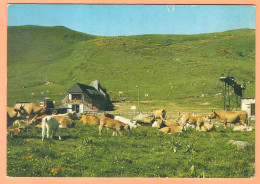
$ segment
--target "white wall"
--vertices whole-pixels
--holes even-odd
[[[254,119],[255,116],[253,114],[251,117],[251,104],[253,103],[254,105],[255,101],[255,98],[245,98],[241,99],[241,109],[247,111],[247,112],[249,116],[250,117],[252,118],[250,119]]]

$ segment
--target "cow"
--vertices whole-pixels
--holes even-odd
[[[152,112],[155,118],[156,119],[160,118],[161,119],[165,119],[166,111],[163,109],[156,109],[152,110]]]
[[[75,123],[74,121],[70,119],[65,116],[61,115],[53,115],[53,116],[58,122],[60,126],[60,128],[73,128],[75,127]]]
[[[117,120],[102,116],[100,119],[99,132],[101,134],[102,134],[102,130],[105,125],[106,127],[114,130],[112,136],[117,135],[117,133],[118,131],[121,136],[122,134],[122,132],[120,131],[124,130],[128,132],[130,131],[130,126]]]
[[[97,117],[93,115],[88,115],[82,114],[82,118],[80,120],[83,124],[84,125],[92,125],[99,124],[99,117]]]
[[[184,128],[187,124],[188,123],[192,125],[195,125],[197,130],[200,130],[201,127],[204,122],[209,122],[209,117],[206,115],[193,115],[188,113],[183,113],[182,116],[181,120],[182,118],[181,126],[184,126]]]
[[[8,129],[7,131],[7,135],[11,134],[12,135],[17,135],[24,132],[27,132],[27,128],[23,127],[18,127],[20,128]]]
[[[254,129],[250,126],[248,127],[244,125],[238,125],[240,126],[235,126],[233,129],[233,131],[251,131]]]
[[[59,134],[59,124],[57,120],[52,116],[47,116],[42,119],[42,141],[43,141],[45,136],[46,130],[47,128],[47,138],[52,138],[54,133],[58,132],[57,133],[60,141],[61,139],[61,138]]]
[[[12,107],[7,107],[7,127],[13,125],[16,120],[18,120],[20,125],[20,122],[21,118],[22,118],[21,114],[21,110],[17,109],[15,109]]]
[[[170,133],[182,132],[183,131],[183,127],[179,126],[172,126],[168,127],[164,127],[159,129],[159,131],[161,131],[165,133],[172,134]]]
[[[142,122],[145,124],[153,124],[155,120],[155,117],[153,116],[151,117],[145,117]]]
[[[36,115],[40,115],[45,113],[46,110],[45,107],[40,106],[34,103],[17,103],[16,105],[15,103],[14,109],[18,110],[22,110],[20,111],[25,115],[23,116],[28,116],[28,118],[27,125],[28,125],[32,118],[36,116]]]
[[[229,123],[233,124],[238,123],[246,126],[248,119],[247,121],[248,116],[247,112],[243,110],[237,111],[224,111],[226,110],[220,111],[215,111],[213,110],[209,116],[209,119],[215,119],[223,123],[224,125],[225,130],[226,128],[227,123]]]
[[[137,124],[136,126],[135,121],[133,123],[131,120],[124,117],[119,116],[115,116],[115,118],[114,119],[126,124],[128,124],[130,127],[130,129],[135,128],[137,128]]]
[[[212,125],[207,122],[206,122],[202,124],[200,130],[199,131],[205,132],[216,131],[216,129],[214,125],[212,123]]]

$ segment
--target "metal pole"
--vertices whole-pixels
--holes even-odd
[[[138,114],[140,114],[140,108],[139,110],[140,104],[140,94],[139,87],[140,89],[139,85],[136,85],[136,88],[138,88]]]

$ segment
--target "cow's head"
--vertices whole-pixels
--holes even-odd
[[[209,119],[213,119],[216,118],[217,115],[215,111],[213,110],[208,117]]]
[[[67,124],[67,127],[70,128],[74,128],[75,126],[75,122],[72,120],[69,121],[71,122]]]

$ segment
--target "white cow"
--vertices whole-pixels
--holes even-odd
[[[136,121],[134,121],[132,122],[131,120],[124,117],[118,116],[116,116],[113,118],[121,122],[129,125],[130,127],[130,129],[135,128],[137,128]]]
[[[42,119],[42,142],[44,139],[46,130],[47,128],[47,138],[52,138],[54,133],[57,132],[59,139],[60,141],[61,139],[61,138],[59,134],[59,124],[57,120],[52,116],[47,116]]]

